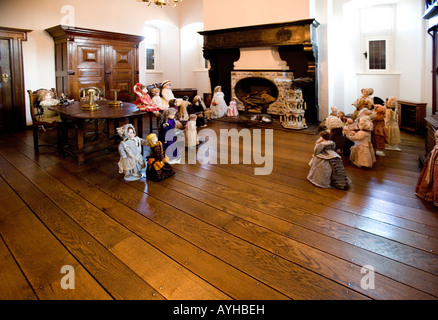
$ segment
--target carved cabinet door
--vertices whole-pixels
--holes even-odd
[[[137,61],[137,48],[132,46],[117,46],[107,46],[106,75],[106,85],[109,90],[114,89],[118,90],[118,100],[127,101],[135,100],[135,96],[133,89],[136,80],[135,73]],[[106,96],[109,100],[113,98],[113,92]]]
[[[69,92],[74,93],[72,97],[76,100],[79,99],[79,93],[84,91],[82,89],[89,87],[96,87],[105,91],[105,46],[101,44],[95,44],[89,43],[83,44],[79,43],[75,43],[74,47],[75,47],[76,54],[71,57],[76,57],[77,61],[74,65],[76,66],[72,81],[69,81]]]

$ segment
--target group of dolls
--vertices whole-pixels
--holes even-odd
[[[156,181],[161,181],[175,174],[169,162],[169,157],[166,156],[162,143],[154,133],[150,133],[146,138],[146,140],[137,136],[134,126],[131,124],[125,124],[124,126],[117,128],[117,132],[123,139],[119,145],[119,149],[120,159],[118,163],[119,173],[124,173],[124,179],[127,181],[134,181],[140,179],[142,175],[141,171],[145,166],[145,164],[142,152],[142,146],[148,146],[150,150],[150,154],[146,157],[147,163],[146,175],[149,180]]]
[[[372,97],[373,89],[367,88],[361,90],[362,96],[352,104],[357,108],[349,118],[342,112],[338,112],[336,107],[332,107],[330,115],[324,120],[324,130],[316,142],[313,155],[309,165],[311,166],[307,179],[316,185],[325,188],[334,187],[340,189],[348,188],[350,181],[346,174],[342,159],[348,159],[356,166],[360,168],[372,168],[377,156],[385,156],[384,150],[401,150],[398,146],[401,142],[400,137],[400,132],[397,119],[397,97],[389,97],[384,104],[375,104]]]

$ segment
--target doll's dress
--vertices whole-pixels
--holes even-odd
[[[150,147],[150,154],[146,157],[148,164],[146,171],[146,175],[147,179],[154,181],[161,181],[175,174],[173,169],[168,162],[170,160],[165,155],[161,141],[158,141],[155,145]]]
[[[120,142],[119,148],[119,152],[121,157],[118,163],[119,169],[119,173],[123,173],[126,175],[141,175],[141,171],[145,166],[143,157],[142,152],[142,144],[145,144],[144,140],[137,137],[132,138],[134,139],[126,139]]]
[[[51,99],[45,99],[40,102],[40,106],[42,107],[43,111],[38,120],[51,123],[52,122],[61,122],[61,116],[56,112],[48,109],[48,107],[56,105],[59,103],[59,100],[50,98]]]
[[[204,109],[200,102],[196,102],[192,104],[194,113],[197,115],[196,124],[197,127],[203,127],[205,126]]]
[[[163,99],[165,104],[169,104],[169,101],[173,99],[175,99],[175,97],[173,93],[172,89],[168,88],[162,88],[161,93]]]
[[[188,113],[187,108],[190,103],[187,101],[185,101],[183,100],[180,105],[179,112],[180,116],[180,120],[184,121],[188,121],[189,117]]]
[[[356,109],[353,113],[351,118],[356,119],[359,112],[361,110],[365,108],[371,110],[373,106],[372,99],[372,97],[370,96],[365,97],[361,96],[363,97],[358,98],[352,105],[356,107]]]
[[[345,171],[340,155],[335,150],[335,143],[329,139],[316,144],[314,148],[314,153],[309,163],[310,168],[307,179],[315,185],[322,188],[329,188],[333,187],[339,189],[346,189],[349,187],[350,181]]]
[[[161,128],[159,132],[158,140],[162,142],[164,154],[167,155],[166,151],[171,146],[175,143],[177,139],[176,132],[176,120],[174,119],[168,119],[167,122],[163,123]],[[172,160],[177,159],[178,157],[178,148],[175,148],[172,155],[168,155],[171,159]],[[170,131],[171,133],[168,132]]]
[[[394,107],[394,109],[388,107],[386,113],[386,126],[388,134],[388,144],[391,145],[397,145],[401,143],[400,135],[400,131],[397,120],[397,111]]]
[[[230,105],[228,107],[227,112],[227,116],[238,116],[239,114],[237,108],[237,106],[236,101],[230,101]]]
[[[190,147],[194,147],[199,144],[199,143],[196,126],[196,121],[188,121],[186,125],[185,130],[186,146]]]
[[[348,139],[354,141],[354,145],[351,147],[350,160],[352,162],[358,167],[366,167],[371,168],[376,160],[374,153],[374,149],[371,142],[371,132],[361,130],[353,135],[347,135]]]
[[[372,140],[373,147],[377,149],[381,150],[385,149],[385,144],[387,143],[388,139],[387,130],[385,125],[385,121],[386,111],[384,112],[377,112],[376,115],[375,119],[373,121],[373,131],[371,136]]]
[[[220,91],[221,92],[218,92],[214,93],[211,105],[212,118],[220,118],[224,116],[227,113],[228,107],[224,99],[224,93]]]
[[[436,145],[432,150],[428,156],[426,160],[423,168],[418,179],[415,189],[415,194],[420,198],[433,203],[436,206],[438,206],[438,145]]]

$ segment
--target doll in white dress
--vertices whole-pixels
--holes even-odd
[[[139,180],[141,177],[141,171],[145,166],[145,165],[142,153],[142,145],[147,145],[147,141],[136,136],[136,132],[134,126],[131,124],[125,124],[124,126],[117,128],[117,133],[124,139],[120,142],[119,149],[120,159],[118,163],[119,169],[119,173],[125,173],[124,180],[130,181]]]
[[[393,97],[388,98],[385,104],[386,106],[386,116],[385,120],[388,137],[388,143],[385,149],[390,150],[394,150],[399,151],[401,150],[398,145],[401,143],[400,130],[398,124],[397,101],[397,97],[391,96]]]
[[[162,82],[161,94],[165,104],[169,105],[169,101],[175,99],[175,97],[171,88],[171,82],[168,80],[166,80]]]
[[[238,116],[239,114],[238,110],[237,109],[237,99],[236,97],[232,97],[234,98],[230,101],[230,105],[228,106],[227,115],[228,116]]]
[[[197,134],[197,128],[196,123],[197,115],[195,114],[191,114],[189,120],[186,125],[185,130],[186,147],[194,147],[199,144],[199,142]]]
[[[221,86],[216,86],[214,90],[213,98],[211,104],[212,119],[223,117],[227,112],[228,108],[227,102],[226,104],[224,97],[224,93],[221,90]]]
[[[371,168],[376,160],[374,149],[371,142],[371,133],[373,129],[373,125],[371,120],[367,117],[362,117],[359,121],[358,126],[360,130],[356,133],[351,133],[347,134],[347,138],[354,142],[354,144],[351,148],[350,161],[358,167],[364,167]]]
[[[42,113],[40,114],[39,119],[40,121],[53,122],[58,122],[62,121],[60,116],[57,112],[49,110],[48,107],[56,105],[60,102],[58,101],[60,100],[54,99],[54,94],[53,92],[49,90],[44,89],[39,91],[38,92],[38,100],[40,103],[40,108],[42,109]]]

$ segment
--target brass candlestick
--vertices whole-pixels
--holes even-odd
[[[118,107],[122,105],[122,101],[117,101],[117,92],[120,90],[116,89],[113,89],[109,90],[114,92],[114,100],[113,100],[109,102],[108,103],[109,106],[113,106]]]
[[[93,111],[99,108],[98,104],[94,102],[94,94],[98,94],[99,93],[98,90],[97,90],[93,88],[88,88],[86,94],[88,95],[89,99],[88,103],[82,105],[82,109],[84,110],[88,110]]]

